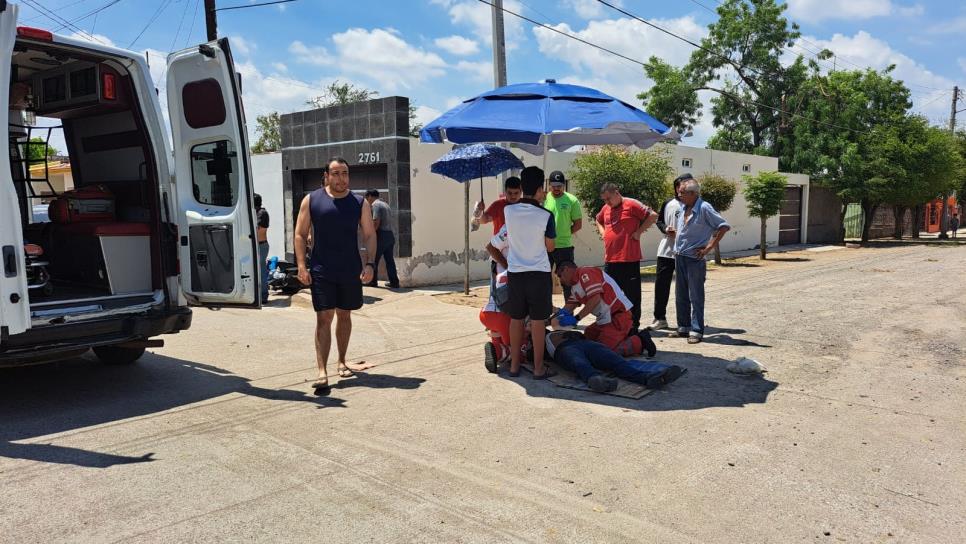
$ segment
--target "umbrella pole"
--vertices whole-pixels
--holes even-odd
[[[549,174],[547,172],[547,158],[549,150],[549,134],[545,134],[544,137],[543,163],[543,170],[545,177],[545,190],[549,190],[548,189]]]
[[[469,277],[470,271],[469,256],[470,246],[469,242],[470,234],[470,229],[469,225],[470,219],[470,213],[469,209],[470,203],[470,180],[464,184],[464,294],[469,296]]]

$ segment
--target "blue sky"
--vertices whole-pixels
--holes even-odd
[[[219,34],[229,36],[244,79],[245,101],[251,125],[257,113],[298,111],[329,82],[338,79],[373,89],[383,95],[408,95],[418,107],[419,118],[425,122],[459,101],[492,87],[489,7],[476,0],[353,0],[299,0],[288,4],[219,12]],[[966,3],[954,0],[788,0],[788,16],[801,25],[804,39],[789,55],[829,48],[837,54],[836,65],[843,67],[897,65],[896,76],[906,81],[913,93],[915,109],[941,125],[948,119],[952,85],[966,85]],[[93,16],[82,18],[111,0],[29,0],[55,12],[98,40],[148,53],[156,79],[161,77],[166,53],[204,40],[203,0],[121,0]],[[637,105],[636,94],[650,86],[641,67],[507,15],[508,78],[511,83],[551,78],[594,86]],[[686,62],[692,48],[592,0],[504,0],[509,9],[642,61],[654,54],[678,65]],[[659,2],[652,0],[609,0],[635,14],[696,41],[716,17],[710,10],[718,0]],[[21,1],[21,24],[52,29],[62,26]],[[701,146],[713,132],[707,114],[686,144]],[[219,7],[242,5],[256,0],[218,0]],[[68,34],[77,32],[69,28],[59,32]]]

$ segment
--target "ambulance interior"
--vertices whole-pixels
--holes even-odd
[[[10,95],[9,142],[12,176],[17,192],[23,225],[30,305],[35,325],[47,319],[52,323],[78,312],[99,312],[142,303],[158,297],[163,283],[162,260],[176,263],[176,256],[162,254],[162,240],[176,240],[175,232],[162,232],[161,209],[157,163],[130,72],[116,59],[99,57],[86,50],[18,41],[13,52]],[[67,155],[72,186],[55,187],[50,178],[53,159],[47,158],[48,140],[62,129],[61,155]],[[60,130],[34,126],[39,117],[45,124],[60,123]],[[166,245],[176,252],[174,242]]]

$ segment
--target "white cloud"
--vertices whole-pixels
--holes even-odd
[[[886,42],[875,37],[865,31],[860,31],[852,36],[845,36],[837,33],[827,40],[810,37],[805,38],[822,48],[828,48],[850,63],[845,67],[867,66],[880,70],[895,64],[892,76],[905,82],[913,93],[914,111],[922,113],[935,120],[948,114],[949,103],[936,98],[940,92],[946,92],[952,89],[954,82],[933,72],[917,61],[901,52],[894,49]]]
[[[431,0],[432,3],[447,9],[448,13],[453,24],[463,26],[468,26],[476,37],[485,44],[492,46],[492,7],[476,0]],[[510,14],[504,14],[504,24],[505,42],[507,50],[517,49],[525,38],[524,29],[520,19]],[[505,0],[503,9],[522,14],[523,6],[518,0]]]
[[[229,37],[230,45],[233,51],[245,56],[250,56],[253,51],[257,48],[256,44],[238,35],[233,35]]]
[[[927,33],[932,34],[960,34],[966,32],[966,16],[963,16],[956,18],[934,25],[927,29]]]
[[[453,108],[462,103],[466,99],[461,97],[451,97],[446,99],[445,104],[445,108],[448,110]]]
[[[467,73],[476,81],[493,81],[493,66],[492,62],[486,61],[476,62],[461,60],[456,64],[455,68],[459,71]]]
[[[400,89],[408,89],[444,74],[447,66],[444,60],[436,54],[410,44],[394,29],[372,29],[352,28],[332,36],[334,49],[331,54],[325,46],[309,46],[300,41],[295,41],[288,48],[298,62],[321,66],[338,67],[348,73],[371,79],[377,84],[380,91],[385,93],[394,92]]]
[[[840,19],[855,20],[894,15],[905,17],[921,16],[925,10],[922,5],[903,6],[894,3],[890,0],[787,0],[788,14],[794,19],[813,23],[825,20]]]
[[[473,55],[479,52],[479,47],[477,42],[458,35],[453,35],[446,37],[436,39],[434,42],[437,47],[451,54],[459,56]]]
[[[568,8],[573,9],[578,16],[585,19],[598,19],[603,17],[609,13],[614,13],[608,8],[595,0],[566,0],[564,4]],[[611,3],[619,7],[623,6],[622,0],[613,0]]]
[[[431,107],[420,105],[415,108],[415,118],[417,123],[425,125],[439,117],[441,112]]]
[[[89,42],[101,45],[105,45],[115,47],[119,46],[112,40],[106,36],[101,34],[94,34],[75,32],[69,35],[69,37],[75,39]]]
[[[288,72],[288,68],[287,65],[281,62],[273,62],[271,65],[276,71],[283,74]]]
[[[960,57],[956,60],[960,68],[966,73],[966,57]]]
[[[598,89],[637,107],[643,107],[637,95],[651,86],[641,66],[606,52],[591,47],[546,29],[533,28],[540,52],[550,58],[564,62],[570,66],[572,73],[556,76],[558,81],[582,85]],[[576,30],[565,24],[556,25],[557,29],[643,62],[653,55],[663,59],[673,65],[682,66],[689,60],[691,49],[638,21],[626,18],[590,21],[584,29]],[[675,33],[696,41],[706,36],[706,29],[697,23],[693,17],[687,16],[675,19],[656,20],[652,22]],[[713,132],[710,122],[710,116],[706,113],[694,130],[694,136],[686,142],[690,145],[702,145]],[[535,79],[555,76],[552,74],[540,74]],[[709,97],[701,96],[706,104]]]

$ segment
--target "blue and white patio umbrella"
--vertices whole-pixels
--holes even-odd
[[[437,143],[511,142],[531,153],[539,155],[551,150],[562,151],[577,145],[632,145],[643,149],[661,141],[681,138],[677,132],[645,112],[602,92],[582,86],[557,83],[554,79],[538,83],[513,84],[489,91],[467,100],[446,112],[420,130],[420,142]]]

